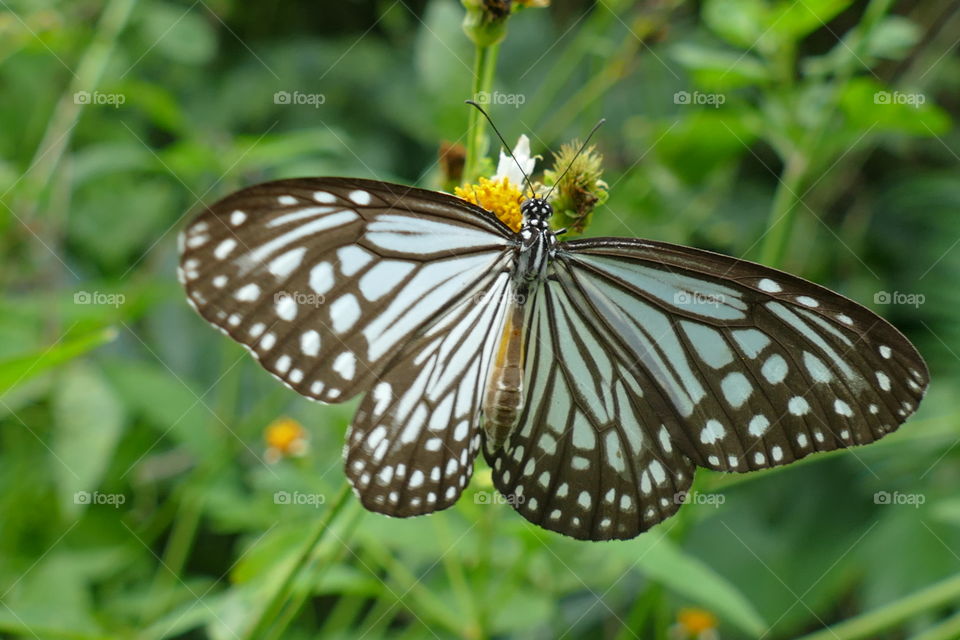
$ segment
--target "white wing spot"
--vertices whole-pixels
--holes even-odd
[[[877,415],[879,412],[879,407],[875,404],[870,404],[868,408],[869,413],[873,415]]]
[[[302,370],[297,368],[293,368],[290,372],[288,376],[289,381],[294,384],[299,384],[303,380],[304,374]]]
[[[761,465],[765,464],[766,460],[764,453],[760,452],[756,452],[754,455],[754,461],[756,465]]]
[[[743,374],[739,372],[731,372],[721,381],[721,388],[725,398],[730,406],[736,409],[741,407],[752,394],[753,388],[751,384]]]
[[[802,448],[808,446],[808,439],[806,433],[798,433],[796,437],[797,444]]]
[[[847,403],[840,399],[836,399],[834,403],[834,409],[837,414],[842,416],[849,417],[854,416],[853,411]]]
[[[803,356],[803,361],[806,368],[811,377],[815,382],[824,383],[830,382],[833,378],[833,374],[819,358],[808,352],[804,351]]]
[[[423,472],[419,470],[415,470],[411,475],[408,482],[408,486],[411,488],[417,488],[423,485],[425,478]]]
[[[320,336],[318,332],[311,329],[303,333],[300,340],[301,352],[307,356],[317,356],[320,350]]]
[[[586,491],[582,491],[578,496],[577,503],[584,509],[589,509],[592,502],[590,494]]]
[[[267,351],[273,348],[276,342],[276,336],[271,332],[269,332],[264,335],[260,341],[259,346],[262,350]]]
[[[320,262],[311,269],[309,277],[309,284],[312,290],[316,293],[322,295],[328,292],[334,286],[334,272],[330,263],[326,262]]]
[[[232,238],[227,238],[220,243],[214,250],[214,255],[217,259],[222,260],[226,258],[235,248],[237,244],[236,240]]]
[[[266,327],[265,323],[257,322],[250,327],[248,331],[249,335],[253,338],[257,338],[262,334]]]
[[[261,293],[260,287],[257,284],[251,283],[246,285],[237,291],[234,296],[237,300],[244,301],[254,301],[258,299]]]
[[[793,396],[788,403],[788,409],[791,414],[797,416],[801,416],[810,412],[810,406],[806,399],[800,396]]]
[[[318,191],[313,194],[314,200],[321,203],[328,204],[332,204],[337,202],[337,197],[333,194],[328,192],[322,191]]]
[[[368,205],[372,202],[372,197],[370,193],[364,190],[354,190],[348,194],[349,199],[355,203],[355,204],[363,206]]]
[[[700,435],[701,442],[705,444],[712,444],[723,438],[726,434],[724,427],[720,422],[714,419],[712,419],[707,422]]]
[[[337,257],[340,263],[340,268],[344,275],[349,276],[353,276],[373,260],[373,255],[359,246],[351,245],[347,245],[337,250]]]
[[[198,248],[204,245],[210,240],[210,236],[202,234],[192,235],[186,242],[186,246],[189,248]]]
[[[851,318],[845,314],[840,313],[836,317],[839,321],[849,326],[851,326],[854,324]]]
[[[659,433],[659,439],[662,450],[666,453],[672,453],[672,444],[670,436],[668,431],[665,426],[661,426]]]
[[[292,361],[289,355],[284,354],[279,357],[275,363],[275,367],[278,373],[285,374],[289,369],[291,365]]]
[[[282,195],[277,198],[279,204],[284,205],[294,205],[298,203],[298,199],[296,197],[289,195]]]
[[[771,455],[774,461],[780,462],[783,458],[783,450],[779,445],[775,445],[771,450]]]
[[[334,361],[332,367],[341,377],[348,381],[353,379],[356,369],[356,357],[352,352],[346,351],[338,356]]]
[[[240,210],[236,210],[231,213],[230,218],[230,224],[234,226],[238,226],[242,224],[246,221],[247,217],[246,213]]]
[[[720,459],[715,455],[712,455],[708,456],[708,463],[714,466],[719,466],[720,464]]]
[[[227,276],[223,275],[217,275],[212,279],[212,283],[214,287],[219,288],[223,288],[226,284],[228,280]]]
[[[786,361],[778,354],[774,354],[765,361],[761,369],[761,372],[766,380],[773,385],[781,382],[785,379],[788,371],[788,367]]]
[[[781,286],[777,282],[773,280],[768,278],[763,278],[758,283],[758,287],[763,291],[769,293],[778,293],[782,291]]]
[[[301,263],[306,252],[306,247],[298,247],[286,252],[275,258],[268,264],[268,271],[276,277],[282,279],[288,277]]]
[[[885,373],[881,371],[876,371],[876,377],[878,382],[882,390],[887,391],[891,391],[891,385],[889,377]]]
[[[806,296],[798,296],[795,301],[800,304],[809,307],[814,308],[819,306],[819,302],[813,298]]]
[[[338,333],[343,333],[353,327],[361,315],[361,309],[354,295],[348,293],[339,298],[330,305],[330,313],[333,329]]]
[[[275,311],[278,317],[287,321],[291,321],[296,318],[298,310],[298,306],[296,302],[292,297],[285,295],[279,295],[275,303]]]
[[[886,345],[880,345],[879,348],[879,352],[881,356],[885,359],[889,359],[892,355],[892,351],[890,347]]]
[[[659,461],[655,460],[650,463],[648,468],[656,484],[661,485],[665,482],[666,478],[665,472],[663,467]]]
[[[751,420],[748,427],[748,432],[755,437],[761,437],[767,430],[770,425],[769,420],[763,415],[755,415]]]

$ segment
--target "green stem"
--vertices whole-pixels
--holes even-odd
[[[955,640],[960,637],[960,613],[957,613],[938,624],[913,637],[911,640]]]
[[[479,175],[481,159],[487,150],[487,139],[484,120],[477,109],[469,109],[467,146],[464,176],[464,183],[474,183]],[[490,45],[477,45],[474,66],[474,77],[472,99],[479,102],[479,95],[489,95],[492,89],[497,57],[499,50],[499,43]]]
[[[923,612],[937,609],[960,599],[960,573],[876,610],[856,617],[826,629],[804,636],[799,640],[856,640],[866,638],[876,638],[881,632],[889,630],[899,623]]]
[[[348,503],[348,499],[351,493],[348,485],[344,484],[327,511],[317,523],[315,529],[295,560],[290,563],[287,573],[280,585],[261,612],[259,617],[252,626],[244,638],[251,640],[258,640],[263,638],[284,607],[291,598],[291,590],[302,568],[306,566],[311,558],[317,551],[333,521]]]
[[[854,36],[852,47],[848,47],[849,55],[833,82],[833,91],[828,104],[824,107],[818,120],[785,159],[784,171],[769,213],[767,232],[760,253],[760,261],[770,266],[778,267],[782,263],[793,227],[796,209],[803,195],[800,191],[810,169],[811,159],[817,156],[824,137],[834,120],[841,95],[855,71],[862,63],[871,32],[890,8],[893,0],[871,0],[865,11],[864,16]],[[792,54],[787,60],[782,53],[778,60],[781,71],[781,83],[785,88],[793,84],[793,69],[795,65],[795,47],[791,47]]]
[[[111,55],[117,39],[127,23],[136,0],[112,0],[103,11],[92,40],[81,58],[72,81],[60,98],[32,161],[30,175],[25,181],[26,195],[32,202],[21,217],[26,220],[37,207],[36,202],[49,185],[64,153],[68,146],[84,105],[75,100],[75,92],[86,91],[92,93],[97,89],[104,72],[111,59]]]
[[[340,545],[339,551],[333,556],[328,558],[326,564],[320,564],[319,558],[313,558],[313,566],[306,571],[308,576],[306,582],[308,586],[290,597],[278,617],[266,640],[278,640],[284,637],[286,630],[300,612],[307,599],[313,594],[313,586],[318,584],[324,570],[330,566],[343,560],[349,550],[348,545]],[[347,524],[341,537],[347,539],[351,537],[354,530],[359,523],[363,515],[358,502],[353,502],[347,514]]]
[[[800,203],[800,193],[808,166],[807,157],[796,151],[787,161],[773,200],[767,223],[767,232],[762,246],[760,261],[766,265],[776,267],[781,265],[785,255],[797,210]]]

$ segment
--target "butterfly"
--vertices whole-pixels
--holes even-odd
[[[273,181],[243,189],[204,209],[181,233],[179,276],[191,305],[210,323],[247,348],[264,368],[296,392],[319,402],[336,403],[365,393],[346,436],[345,472],[362,504],[371,511],[401,517],[427,514],[453,506],[467,485],[480,451],[490,466],[495,487],[522,516],[538,526],[584,540],[630,539],[676,513],[698,467],[742,473],[790,463],[811,453],[870,443],[893,431],[915,411],[929,382],[927,366],[911,343],[889,323],[853,301],[811,282],[761,265],[694,248],[634,238],[563,239],[550,228],[551,205],[536,196],[522,202],[523,227],[516,233],[489,212],[452,195],[367,179],[324,177]]]

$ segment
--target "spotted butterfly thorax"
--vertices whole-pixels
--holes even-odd
[[[235,192],[201,212],[181,234],[179,276],[192,306],[207,320],[249,350],[262,366],[296,392],[321,402],[339,402],[365,394],[348,431],[345,452],[347,477],[366,509],[393,516],[424,515],[453,505],[469,482],[477,453],[483,451],[496,487],[529,522],[579,539],[631,539],[674,513],[698,466],[726,472],[746,472],[790,463],[811,453],[870,443],[895,430],[915,411],[928,383],[927,367],[913,346],[890,324],[862,306],[806,280],[756,264],[697,249],[632,238],[559,239],[545,222],[551,213],[545,201],[525,204],[526,223],[515,233],[487,211],[449,195],[377,181],[348,178],[307,178],[269,182]]]

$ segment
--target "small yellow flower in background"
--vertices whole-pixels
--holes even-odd
[[[523,198],[521,191],[510,182],[506,177],[496,180],[480,177],[478,185],[467,185],[455,188],[455,195],[484,209],[493,213],[502,221],[515,232],[519,230],[522,224],[521,205]]]
[[[289,417],[280,417],[269,424],[265,430],[265,439],[267,446],[265,457],[268,463],[275,463],[285,457],[296,457],[303,456],[308,450],[308,433],[299,422]]]
[[[709,611],[698,608],[681,608],[677,615],[677,623],[670,630],[671,638],[678,640],[718,640],[719,636],[716,630],[718,623],[716,616]]]

